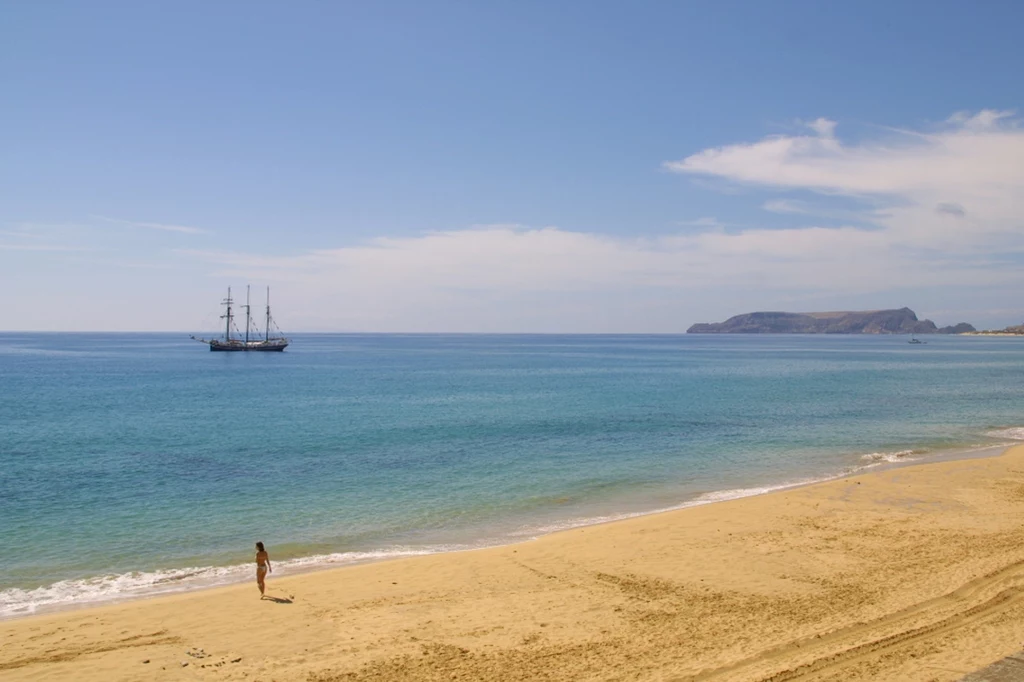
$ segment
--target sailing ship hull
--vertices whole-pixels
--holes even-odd
[[[225,314],[220,318],[226,320],[224,328],[224,339],[208,339],[189,336],[194,340],[207,344],[211,351],[228,352],[282,352],[289,344],[288,339],[282,336],[271,336],[271,330],[274,325],[271,317],[269,299],[269,286],[267,290],[266,323],[264,333],[260,333],[253,326],[251,322],[249,295],[249,290],[247,286],[246,302],[244,306],[246,326],[244,335],[240,338],[232,336],[233,321],[235,317],[232,312],[232,305],[234,301],[231,296],[231,290],[229,286],[227,296],[222,303],[226,308]]]
[[[211,351],[230,352],[281,352],[288,346],[287,342],[266,341],[254,342],[234,341],[229,343],[214,340],[208,343]]]

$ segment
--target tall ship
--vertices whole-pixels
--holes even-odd
[[[234,302],[231,295],[231,290],[229,286],[227,296],[222,303],[226,309],[225,314],[220,318],[226,320],[224,338],[205,339],[192,336],[190,338],[208,345],[211,351],[272,351],[281,352],[289,345],[289,340],[283,336],[272,319],[269,298],[269,286],[267,290],[264,330],[261,334],[251,314],[250,291],[247,285],[246,304],[238,306],[245,309],[245,333],[240,332],[235,325],[236,316],[233,312]],[[271,328],[276,330],[276,335],[272,335]]]

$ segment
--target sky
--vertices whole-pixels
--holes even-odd
[[[255,306],[270,286],[275,317],[285,332],[680,333],[692,325],[757,310],[818,311],[910,307],[941,326],[966,321],[985,329],[1024,322],[1024,45],[1024,2],[614,2],[590,1],[444,2],[24,2],[0,0],[0,331],[207,331],[219,328],[220,301],[230,285],[237,300],[251,284]]]

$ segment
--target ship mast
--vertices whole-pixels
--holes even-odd
[[[265,336],[265,340],[269,341],[270,315],[269,292],[269,286],[267,287],[266,308],[266,315]]]
[[[247,300],[245,308],[246,308],[246,323],[245,342],[248,346],[249,339],[250,325],[251,327],[250,318],[250,287],[251,286],[247,285]]]
[[[231,309],[231,305],[233,302],[231,296],[231,288],[228,286],[228,294],[223,303],[226,307],[226,313],[220,319],[226,319],[225,341],[230,342],[230,332],[233,318]]]

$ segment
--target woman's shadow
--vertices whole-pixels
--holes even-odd
[[[293,600],[291,597],[287,598],[278,597],[270,595],[263,595],[260,600],[268,600],[280,604],[292,604]]]

